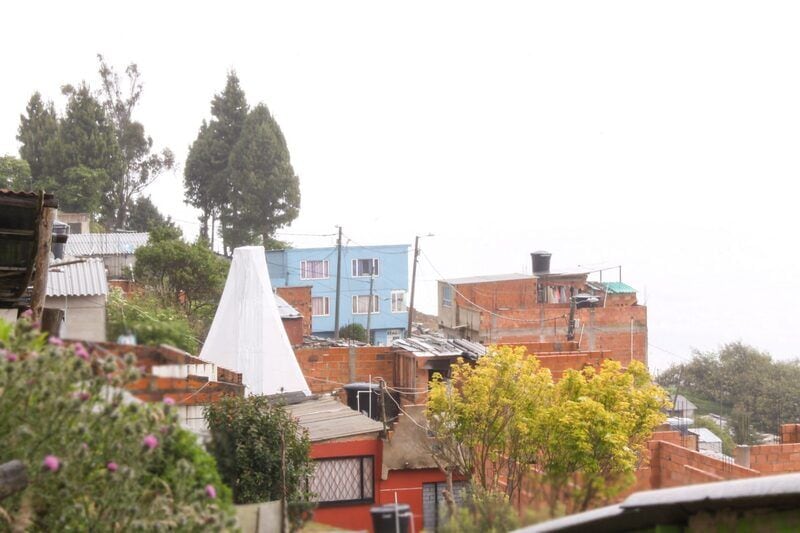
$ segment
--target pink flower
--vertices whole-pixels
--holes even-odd
[[[111,472],[116,472],[118,469],[118,464],[112,461],[107,463],[107,470]]]
[[[22,313],[21,317],[24,318],[29,319],[33,316],[33,312],[30,308],[28,309]]]
[[[60,338],[53,336],[51,336],[48,340],[49,343],[55,346],[63,346],[64,342]]]
[[[205,486],[205,493],[207,497],[212,499],[216,498],[217,494],[215,489],[213,485],[209,484]]]
[[[81,448],[86,451],[90,450],[89,449],[89,445],[85,442],[82,442],[81,444]]]
[[[158,441],[157,437],[152,434],[147,434],[149,435],[145,436],[142,442],[144,446],[148,448],[148,450],[152,450],[158,446]]]
[[[82,343],[76,343],[73,348],[77,357],[84,360],[89,360],[90,356],[88,352]]]
[[[163,403],[166,405],[171,406],[175,404],[175,400],[173,398],[169,397],[164,397],[163,399]]]
[[[47,455],[44,459],[42,464],[44,469],[54,472],[58,471],[60,467],[60,462],[59,458],[53,455]]]
[[[12,352],[7,352],[6,354],[6,358],[8,362],[14,362],[18,361],[18,355]]]

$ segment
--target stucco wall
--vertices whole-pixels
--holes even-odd
[[[48,297],[45,301],[45,308],[65,310],[65,323],[60,335],[64,338],[91,341],[106,341],[106,321],[105,296],[98,295],[94,296],[64,297]]]

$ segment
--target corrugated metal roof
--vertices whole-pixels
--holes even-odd
[[[302,315],[292,306],[281,297],[277,293],[274,296],[281,318],[302,318]]]
[[[603,282],[603,284],[607,289],[608,294],[629,294],[638,292],[634,288],[622,282]]]
[[[392,345],[394,347],[399,347],[411,352],[420,357],[445,357],[462,356],[475,360],[486,353],[486,347],[481,344],[461,339],[448,339],[442,336],[433,334],[426,335],[414,335],[408,338],[395,340]]]
[[[512,273],[510,274],[482,275],[469,277],[440,280],[453,285],[478,283],[504,281],[519,280],[531,279],[532,280],[537,278],[536,276],[518,273]]]
[[[286,410],[297,420],[300,426],[308,430],[310,441],[316,442],[383,431],[384,427],[382,423],[371,419],[363,414],[352,409],[330,396],[316,398],[292,405],[285,406]]]
[[[70,297],[81,296],[108,295],[108,288],[103,260],[99,258],[88,258],[83,261],[60,266],[56,263],[48,273],[48,278],[46,295],[50,297],[57,297],[66,296]]]
[[[91,233],[87,234],[75,234],[69,235],[64,252],[69,256],[80,257],[110,255],[132,255],[137,248],[146,244],[149,237],[149,233]]]
[[[698,427],[696,428],[689,428],[688,431],[698,436],[698,441],[708,443],[721,443],[722,441],[720,438],[707,428]]]

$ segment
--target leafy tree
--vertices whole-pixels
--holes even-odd
[[[352,323],[345,326],[342,326],[339,330],[339,337],[343,339],[347,339],[362,342],[367,342],[367,338],[366,329],[360,324],[356,323]]]
[[[267,397],[254,395],[243,398],[227,397],[207,408],[206,417],[211,435],[210,451],[216,458],[223,481],[233,488],[234,502],[242,504],[278,500],[285,497],[289,504],[290,517],[295,528],[299,527],[307,517],[311,504],[312,495],[308,492],[307,483],[313,472],[313,462],[310,458],[310,442],[306,433],[300,429],[296,421],[280,406],[273,405]]]
[[[165,227],[151,235],[148,244],[137,249],[135,253],[136,263],[134,272],[137,280],[170,304],[184,308],[190,317],[202,312],[213,312],[223,289],[229,265],[228,261],[216,255],[201,242],[190,244],[176,237]]]
[[[272,239],[275,231],[289,223],[297,217],[300,200],[299,182],[290,163],[288,148],[279,126],[263,103],[250,110],[238,140],[231,153],[229,164],[231,187],[227,204],[223,211],[223,237],[232,247],[259,242],[266,245]]]
[[[472,485],[467,492],[465,505],[446,517],[445,523],[437,530],[443,533],[503,533],[517,529],[519,525],[519,518],[515,509],[505,494],[487,491],[477,485]]]
[[[59,123],[53,103],[43,101],[40,93],[36,91],[27,104],[25,115],[21,115],[17,138],[21,144],[20,155],[29,164],[32,183],[29,189],[40,189],[51,190],[54,183],[54,178],[61,169],[60,150]]]
[[[231,153],[242,131],[249,109],[245,96],[235,72],[229,72],[224,92],[213,96],[211,108],[212,120],[207,124],[203,123],[197,138],[191,148],[187,158],[185,174],[185,185],[188,202],[203,211],[200,219],[202,224],[201,235],[208,235],[208,218],[222,217],[232,188],[229,173],[229,161]],[[222,225],[232,223],[226,218]],[[226,253],[230,246],[225,242]]]
[[[111,124],[119,151],[119,160],[110,176],[110,186],[106,197],[105,214],[110,226],[119,229],[128,228],[127,219],[135,197],[140,193],[162,173],[174,167],[174,156],[169,149],[165,149],[159,154],[153,152],[153,139],[145,134],[144,126],[133,118],[133,113],[140,100],[143,86],[137,65],[132,63],[125,68],[126,82],[122,82],[118,73],[106,63],[102,55],[98,55],[104,109]]]
[[[176,414],[170,406],[125,402],[121,387],[138,376],[134,357],[122,358],[97,356],[79,344],[65,348],[58,338],[45,342],[45,337],[25,318],[12,325],[0,320],[0,463],[19,458],[27,467],[30,482],[22,492],[3,500],[0,515],[0,529],[18,531],[152,531],[163,530],[192,531],[227,531],[236,526],[229,491],[224,487],[215,471],[213,458],[201,450],[192,436],[180,428]]]
[[[109,295],[107,306],[107,337],[115,340],[121,335],[134,334],[138,344],[151,345],[167,344],[191,353],[197,353],[199,346],[197,333],[182,308],[167,304],[160,298],[146,292],[124,295],[120,289],[113,289]]]
[[[17,190],[31,190],[32,186],[31,173],[29,164],[24,160],[8,155],[0,157],[0,188],[9,188]]]
[[[150,232],[159,228],[169,228],[174,236],[174,238],[179,238],[183,235],[179,227],[175,225],[170,216],[164,217],[157,208],[147,196],[140,196],[132,203],[127,223],[128,229],[141,232]]]
[[[427,421],[433,434],[432,445],[433,457],[450,479],[454,471],[468,478],[483,490],[494,493],[503,492],[512,499],[527,479],[538,483],[547,495],[553,512],[563,503],[570,511],[583,510],[615,495],[631,484],[647,440],[664,417],[660,410],[667,405],[666,392],[651,381],[646,367],[635,361],[624,371],[618,362],[606,361],[598,372],[591,366],[580,371],[568,370],[555,386],[548,370],[540,368],[536,357],[526,355],[524,348],[493,347],[474,366],[463,362],[451,366],[451,378],[448,383],[436,374],[431,384],[427,408]],[[536,472],[529,467],[536,463]]]

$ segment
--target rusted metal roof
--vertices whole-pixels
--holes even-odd
[[[108,287],[105,268],[102,258],[88,258],[82,261],[71,263],[66,260],[62,266],[57,262],[51,265],[48,275],[48,280],[46,293],[47,297],[69,297],[103,295],[108,295]]]
[[[38,208],[39,192],[21,191],[15,191],[8,189],[0,189],[0,205],[11,205],[23,207],[33,207]],[[50,208],[58,208],[58,203],[52,193],[44,193],[43,198],[43,206]]]
[[[71,234],[66,244],[65,253],[70,256],[77,257],[84,257],[114,255],[133,255],[136,249],[148,243],[149,233],[105,233]]]
[[[313,398],[284,407],[297,420],[299,425],[307,430],[311,441],[316,442],[380,432],[385,428],[382,423],[374,420],[352,409],[330,396]]]

